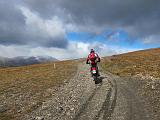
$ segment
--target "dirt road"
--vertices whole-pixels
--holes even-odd
[[[95,85],[93,80],[91,77],[89,70],[89,66],[88,66],[83,63],[79,65],[79,69],[77,73],[74,78],[70,80],[70,82],[65,84],[65,85],[52,90],[53,92],[53,97],[44,102],[41,107],[40,107],[29,115],[23,116],[25,117],[20,119],[24,119],[51,120],[144,120],[151,119],[148,117],[150,117],[145,108],[143,104],[142,100],[143,99],[136,95],[135,84],[131,83],[129,79],[130,78],[123,79],[113,75],[109,73],[105,73],[105,75],[101,70],[101,75],[100,79],[103,81],[99,84]]]
[[[116,93],[115,96],[115,102],[112,109],[115,111],[110,114],[110,118],[106,119],[107,120],[151,120],[151,119],[153,120],[149,111],[147,111],[147,110],[149,106],[146,106],[145,103],[144,99],[140,96],[138,94],[138,88],[141,84],[140,82],[133,80],[133,78],[126,77],[122,78],[118,77],[108,73],[108,76],[114,80],[110,83],[113,84],[112,90],[113,89],[115,89]]]

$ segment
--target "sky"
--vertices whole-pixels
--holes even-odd
[[[0,56],[4,57],[27,56],[51,56],[61,60],[79,58],[87,56],[91,48],[95,49],[97,53],[101,56],[106,56],[144,49],[155,48],[160,47],[160,1],[158,0],[0,0]]]

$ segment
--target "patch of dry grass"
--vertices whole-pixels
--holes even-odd
[[[40,106],[44,100],[45,101],[48,98],[52,96],[53,93],[51,91],[53,87],[61,85],[66,81],[70,79],[76,73],[77,69],[77,62],[73,61],[60,61],[62,62],[58,62],[50,63],[33,65],[21,67],[3,68],[0,69],[0,104],[1,110],[4,106],[4,112],[0,112],[0,120],[15,119],[21,118],[24,114],[29,113]],[[55,69],[54,67],[54,63],[56,67]]]
[[[104,58],[104,60],[102,64],[101,64],[104,69],[112,73],[122,76],[130,75],[134,75],[141,74],[145,76],[146,75],[148,75],[156,78],[160,78],[160,48],[156,48],[158,49],[153,49],[140,51],[134,52],[118,55],[113,56],[108,58]]]

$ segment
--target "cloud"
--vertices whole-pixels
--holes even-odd
[[[158,34],[160,34],[160,27],[159,29],[160,23],[159,21],[160,17],[160,6],[159,8],[160,1],[158,0],[125,0],[99,0],[101,1],[95,0],[82,0],[78,1],[72,0],[54,0],[54,2],[51,0],[41,0],[37,2],[35,1],[37,0],[26,0],[25,3],[29,8],[37,11],[42,17],[46,18],[53,15],[54,14],[58,14],[60,17],[65,19],[65,21],[69,21],[76,25],[78,30],[83,31],[102,31],[107,28],[114,29],[122,29],[129,33],[133,38],[137,37],[143,39],[150,36],[154,36]],[[152,40],[155,41],[157,40]]]
[[[26,57],[29,53],[31,49],[29,46],[24,46],[10,45],[11,46],[0,45],[0,56],[5,57],[12,57],[21,56],[25,56],[26,54]]]
[[[99,0],[101,1],[93,0],[83,0],[79,1],[71,0],[26,0],[22,1],[18,0],[15,1],[11,0],[0,1],[0,16],[1,14],[0,23],[0,32],[2,33],[0,36],[0,44],[6,44],[4,45],[13,44],[29,44],[33,43],[41,46],[66,47],[67,45],[67,41],[65,38],[66,32],[71,31],[78,31],[85,32],[83,31],[98,32],[102,32],[106,29],[110,29],[114,30],[121,29],[127,32],[134,38],[139,38],[143,40],[151,36],[157,36],[160,32],[159,28],[160,24],[159,20],[160,18],[160,6],[159,8],[160,0],[133,0]],[[21,9],[17,8],[21,5]],[[158,40],[152,40],[155,42]]]
[[[26,27],[26,29],[27,33],[31,34],[33,41],[32,39],[32,43],[37,44],[41,44],[47,47],[56,47],[65,48],[67,44],[67,40],[65,38],[66,30],[64,26],[65,26],[61,20],[56,16],[54,16],[50,19],[45,20],[40,17],[35,13],[24,7],[20,7],[20,9],[25,17]]]
[[[126,33],[128,33],[131,38],[126,40],[132,43],[135,40],[141,40],[143,44],[155,44],[160,45],[160,27],[159,29],[160,23],[159,21],[160,17],[160,6],[159,8],[160,1],[158,0],[119,0],[81,0],[77,1],[73,0],[11,0],[0,0],[0,44],[3,51],[0,55],[4,55],[5,52],[7,56],[12,56],[9,50],[13,51],[13,56],[18,55],[24,54],[29,55],[34,55],[42,53],[44,54],[53,55],[55,54],[58,58],[63,59],[75,58],[80,56],[82,57],[87,55],[91,47],[96,48],[98,52],[102,55],[107,55],[119,53],[126,51],[135,50],[127,48],[122,48],[115,46],[107,46],[105,43],[92,41],[92,43],[84,40],[75,42],[68,40],[66,36],[70,32],[78,32],[91,33],[93,38],[99,35],[103,35],[103,32],[108,29],[112,33],[105,35],[106,39],[110,39],[116,41],[120,34],[116,31],[123,31]],[[66,52],[70,54],[65,55]]]
[[[160,35],[154,35],[152,36],[153,35],[150,36],[145,38],[143,42],[146,44],[156,44],[156,45],[160,43]]]
[[[64,48],[67,46],[68,42],[65,37],[66,32],[66,28],[70,25],[64,25],[64,24],[56,15],[49,19],[42,19],[36,11],[32,11],[26,7],[22,6],[18,1],[14,2],[16,3],[12,2],[11,3],[7,0],[5,1],[1,1],[0,4],[0,16],[1,14],[0,23],[0,44],[5,45],[27,45],[36,46],[55,47]]]
[[[24,35],[23,31],[25,27],[24,26],[25,23],[24,16],[22,15],[20,10],[16,9],[15,4],[11,1],[10,0],[10,4],[7,2],[2,0],[1,2],[0,0],[0,17],[1,15],[0,20],[0,44],[8,45],[9,44],[17,44],[15,43],[21,44],[24,42],[22,41],[20,40],[22,39]]]
[[[138,49],[122,48],[121,48],[117,46],[112,46],[106,45],[102,43],[98,42],[89,43],[83,42],[75,42],[71,41],[66,49],[61,48],[49,47],[40,47],[42,46],[36,47],[32,47],[24,45],[19,46],[15,45],[8,46],[0,45],[0,50],[1,48],[0,55],[1,56],[7,57],[24,56],[50,56],[55,57],[60,60],[74,59],[79,58],[83,58],[87,57],[90,52],[90,49],[93,48],[94,48],[96,52],[100,55],[100,57],[113,55],[114,54],[124,53],[127,52],[136,50]]]

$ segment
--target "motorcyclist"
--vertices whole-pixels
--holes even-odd
[[[86,63],[86,64],[90,64],[92,69],[92,67],[96,67],[97,68],[97,72],[98,76],[100,76],[97,64],[97,62],[100,62],[100,58],[98,54],[96,53],[95,52],[93,48],[92,50],[91,48],[90,53],[87,58]]]

